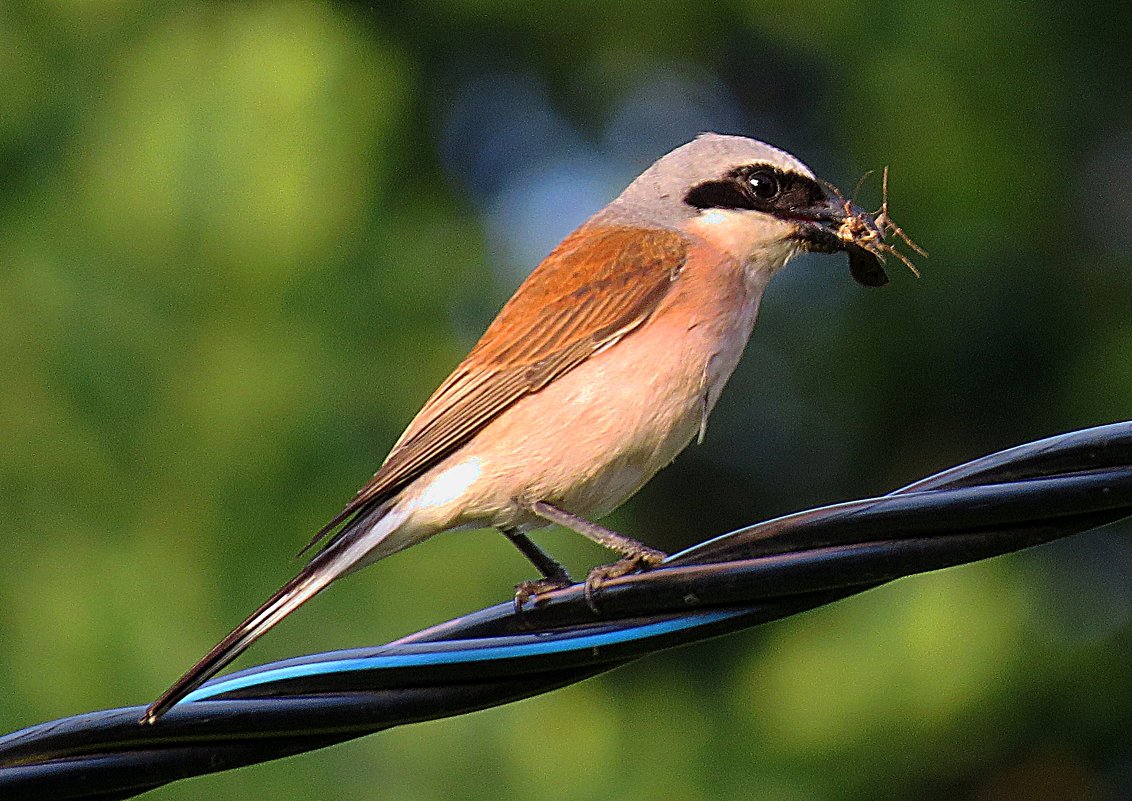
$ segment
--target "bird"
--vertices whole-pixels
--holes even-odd
[[[883,255],[898,252],[883,239],[897,229],[887,212],[865,213],[788,152],[749,137],[704,133],[657,159],[613,200],[560,242],[517,289],[473,348],[413,418],[375,475],[306,547],[322,546],[306,565],[146,709],[140,722],[151,724],[296,609],[337,579],[442,532],[495,527],[541,572],[541,579],[517,585],[516,606],[572,582],[565,568],[530,539],[528,533],[555,523],[571,529],[622,555],[620,560],[590,572],[587,589],[610,577],[659,565],[665,554],[593,522],[620,506],[691,443],[704,437],[707,420],[749,339],[767,283],[799,252],[847,253],[852,277],[870,287],[887,283]]]

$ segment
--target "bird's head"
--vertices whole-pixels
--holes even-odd
[[[864,286],[881,286],[889,281],[882,265],[886,255],[894,255],[915,271],[911,262],[884,238],[895,234],[920,255],[926,255],[891,221],[885,204],[877,213],[869,213],[844,197],[833,185],[816,178],[808,167],[790,154],[748,137],[704,134],[662,157],[637,178],[609,207],[612,215],[693,232],[729,252],[746,265],[765,272],[776,272],[798,251],[848,254],[851,275]]]

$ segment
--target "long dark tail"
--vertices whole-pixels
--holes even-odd
[[[300,606],[354,567],[376,547],[401,521],[395,513],[348,534],[318,554],[297,574],[232,631],[147,708],[139,723],[151,724],[186,696],[229,664],[253,643]]]

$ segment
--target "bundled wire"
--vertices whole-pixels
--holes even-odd
[[[218,677],[199,688],[152,726],[139,725],[142,706],[94,712],[33,726],[0,738],[0,797],[27,799],[125,799],[175,780],[292,755],[400,725],[456,715],[536,695],[612,669],[650,653],[747,628],[821,606],[905,576],[1005,554],[1132,516],[1132,421],[1070,433],[1003,451],[940,473],[881,497],[836,504],[779,518],[712,539],[673,556],[653,571],[608,580],[589,600],[580,584],[556,591],[517,611],[510,602],[468,614],[382,646],[324,653],[277,662]]]

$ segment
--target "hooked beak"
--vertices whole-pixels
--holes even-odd
[[[807,251],[825,253],[847,252],[850,272],[856,282],[869,287],[879,287],[889,283],[889,278],[882,265],[884,231],[872,214],[846,200],[831,186],[824,203],[794,210],[790,217],[797,223],[796,237]]]

